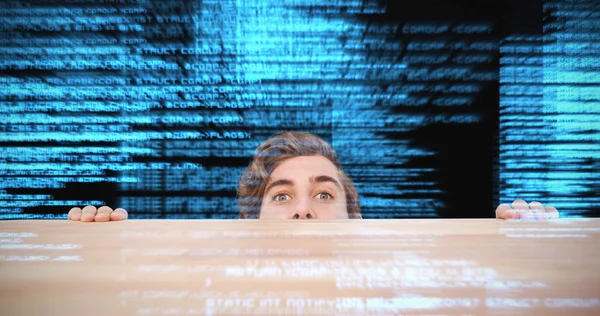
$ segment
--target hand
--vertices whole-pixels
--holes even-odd
[[[556,208],[552,206],[544,206],[539,202],[535,201],[528,204],[523,200],[515,200],[512,205],[504,204],[499,205],[496,210],[496,219],[509,219],[532,220],[547,220],[559,218],[559,214]]]
[[[68,214],[68,218],[69,220],[85,222],[98,222],[117,221],[126,220],[128,216],[127,211],[121,208],[118,208],[113,211],[109,206],[103,206],[97,209],[93,206],[89,205],[82,209],[75,207],[70,210]]]

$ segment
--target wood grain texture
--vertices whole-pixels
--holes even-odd
[[[0,315],[351,315],[600,315],[600,219],[562,219],[545,222],[524,222],[489,219],[398,220],[286,221],[232,220],[134,220],[101,223],[91,222],[25,220],[0,222]]]

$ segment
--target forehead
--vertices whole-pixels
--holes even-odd
[[[311,176],[316,175],[327,175],[339,180],[337,173],[337,169],[333,163],[323,156],[301,156],[287,159],[280,163],[271,174],[271,180],[276,180],[286,178],[296,178],[294,179],[303,178],[307,179]]]

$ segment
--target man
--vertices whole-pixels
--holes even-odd
[[[313,134],[301,132],[283,132],[275,135],[264,142],[256,149],[253,160],[242,176],[237,193],[240,212],[238,217],[242,219],[361,219],[359,197],[353,182],[344,172],[336,154],[330,144]],[[535,201],[528,204],[522,200],[515,200],[512,205],[502,204],[496,208],[496,218],[501,219],[546,220],[560,217],[558,211],[552,206],[545,206]],[[73,207],[68,214],[69,220],[89,222],[95,221],[100,222],[125,220],[128,216],[127,211],[121,208],[113,210],[106,205],[97,209],[93,206],[87,206],[82,209]]]

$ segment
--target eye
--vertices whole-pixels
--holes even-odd
[[[287,194],[283,193],[279,193],[273,196],[273,201],[282,202],[286,201],[290,199],[290,196]]]
[[[325,200],[333,199],[333,196],[329,193],[325,191],[321,191],[323,192],[319,192],[316,196],[318,199]]]

